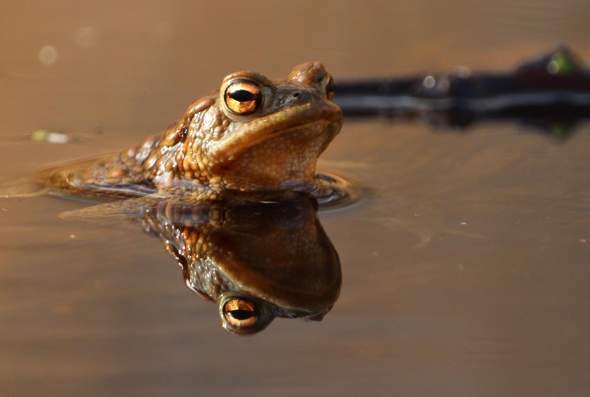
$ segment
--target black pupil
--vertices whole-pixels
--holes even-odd
[[[253,312],[252,312],[248,310],[243,310],[237,309],[239,310],[231,310],[229,313],[232,317],[238,320],[244,320],[248,319],[253,316]]]
[[[229,97],[239,102],[244,102],[251,101],[255,99],[255,95],[249,91],[241,89],[238,90],[234,91],[233,91],[229,93]]]

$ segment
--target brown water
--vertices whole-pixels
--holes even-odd
[[[374,121],[348,124],[324,156],[323,166],[355,180],[371,191],[357,207],[319,214],[322,224],[340,255],[343,281],[340,298],[322,322],[277,319],[264,332],[253,337],[236,337],[220,329],[216,306],[197,298],[184,284],[180,272],[159,242],[131,223],[97,223],[59,220],[58,214],[88,205],[77,201],[45,197],[0,201],[0,396],[55,396],[266,395],[541,396],[587,396],[590,389],[590,293],[587,285],[590,278],[590,128],[582,124],[569,140],[561,140],[512,124],[484,124],[463,133],[434,129],[423,123],[394,124]],[[587,60],[590,8],[587,1],[420,1],[413,2],[345,1],[246,2],[239,4],[184,2],[98,2],[92,5],[61,1],[5,5],[0,14],[0,105],[0,179],[7,180],[25,175],[47,163],[121,148],[167,126],[191,100],[214,89],[226,73],[245,67],[281,78],[297,62],[320,59],[337,78],[447,69],[462,63],[477,68],[505,68],[565,41]],[[80,141],[64,145],[32,143],[19,138],[40,127],[76,133]]]

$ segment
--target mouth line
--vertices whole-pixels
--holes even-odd
[[[296,129],[304,129],[309,126],[310,127],[318,123],[325,122],[327,125],[341,123],[341,112],[337,105],[327,104],[318,107],[316,104],[307,103],[279,112],[270,114],[245,124],[242,128],[220,144],[211,149],[211,157],[218,159],[219,163],[233,160],[246,149],[254,146],[269,139],[285,134]]]

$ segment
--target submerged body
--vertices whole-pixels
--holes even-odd
[[[316,166],[317,159],[341,128],[342,118],[341,110],[332,100],[333,79],[319,62],[310,62],[295,67],[285,81],[273,82],[261,75],[250,72],[237,72],[229,75],[223,80],[218,94],[198,99],[189,106],[181,120],[167,128],[162,135],[149,138],[142,144],[119,153],[73,163],[43,171],[38,178],[39,183],[51,190],[66,194],[100,196],[138,196],[154,193],[165,195],[186,195],[199,200],[215,199],[228,192],[282,192],[290,190],[309,191],[317,190]]]

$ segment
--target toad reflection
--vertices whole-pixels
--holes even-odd
[[[265,329],[275,317],[295,318],[300,317],[311,320],[320,320],[332,307],[338,297],[341,283],[341,273],[338,255],[316,217],[317,207],[315,200],[303,195],[297,195],[287,201],[249,204],[197,206],[163,201],[141,210],[145,230],[163,240],[165,248],[176,260],[181,267],[186,284],[190,289],[206,299],[217,302],[223,328],[237,334],[252,334]]]

